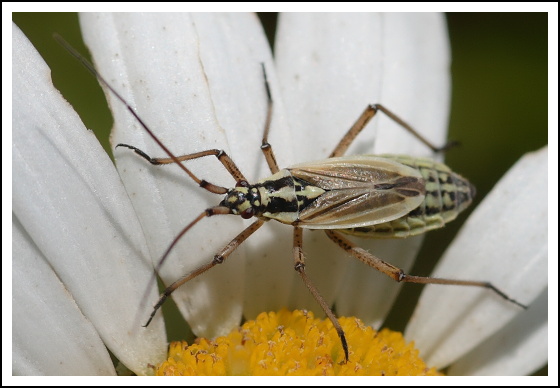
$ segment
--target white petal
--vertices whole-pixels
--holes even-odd
[[[275,57],[288,120],[295,135],[292,147],[297,158],[293,162],[326,158],[344,134],[369,104],[380,103],[414,126],[420,133],[437,145],[445,143],[449,99],[449,51],[444,18],[438,14],[333,14],[289,13],[280,16],[275,52]],[[398,286],[390,279],[354,260],[345,262],[342,252],[319,233],[307,233],[304,247],[307,257],[307,268],[322,294],[329,301],[336,301],[337,312],[342,315],[357,315],[370,324],[378,324],[386,314],[398,292]],[[351,146],[348,154],[388,153],[409,154],[415,156],[432,155],[430,150],[393,121],[380,112]],[[418,238],[397,241],[371,241],[355,239],[359,245],[391,263],[407,270],[411,265],[421,242]],[[292,297],[292,306],[319,309],[303,286],[298,285]]]
[[[436,269],[432,276],[489,281],[508,295],[529,306],[547,286],[547,147],[523,158],[507,173],[470,217]],[[518,315],[537,313],[531,308],[526,311],[504,300],[490,291],[476,287],[427,286],[420,299],[418,306],[406,331],[406,338],[415,342],[428,364],[440,367],[448,365],[484,341]],[[546,320],[546,314],[540,321]]]
[[[165,353],[165,333],[161,323],[148,330],[142,329],[138,316],[145,285],[151,274],[151,267],[145,258],[147,250],[141,230],[129,200],[111,162],[91,132],[86,130],[76,114],[52,86],[49,69],[18,28],[14,28],[13,37],[13,169],[13,214],[69,291],[85,316],[91,321],[106,345],[122,362],[137,373],[146,373],[148,363],[160,362]]]
[[[12,226],[12,240],[13,256],[12,279],[14,285],[12,293],[12,320],[13,324],[12,347],[13,351],[12,370],[13,375],[114,375],[115,371],[108,352],[94,327],[83,315],[73,299],[40,252],[18,222],[13,219]]]
[[[448,375],[482,375],[486,376],[493,375],[507,375],[511,376],[530,375],[545,365],[548,361],[548,288],[547,287],[532,304],[526,314],[520,314],[503,328],[452,365],[448,371]]]
[[[98,69],[119,91],[163,142],[177,155],[216,148],[225,150],[235,161],[248,180],[253,181],[265,167],[260,147],[265,119],[267,102],[261,63],[265,63],[268,74],[273,74],[269,49],[256,16],[248,14],[84,14],[81,19],[86,41],[93,53]],[[119,170],[146,232],[153,262],[157,262],[179,231],[208,207],[216,206],[222,198],[204,191],[175,165],[153,167],[128,149],[119,148],[115,152]],[[244,258],[245,246],[241,246],[226,262],[177,290],[173,295],[179,307],[196,334],[210,336],[222,335],[240,323],[244,290]],[[245,224],[239,217],[215,217],[201,220],[175,247],[160,273],[167,285],[202,264],[210,262],[219,249],[239,233]],[[134,145],[155,157],[166,157],[164,153],[147,135],[121,103],[109,96],[115,119],[112,141]],[[234,181],[214,156],[185,163],[198,177],[220,186],[233,187]]]

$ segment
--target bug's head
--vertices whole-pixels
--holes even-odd
[[[260,195],[258,190],[250,185],[247,181],[242,180],[237,182],[236,187],[228,191],[224,198],[220,203],[219,206],[223,206],[229,208],[232,212],[232,214],[239,215],[243,218],[247,219],[257,215],[257,209],[260,205]]]

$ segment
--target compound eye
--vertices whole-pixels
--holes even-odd
[[[254,212],[253,208],[249,208],[240,213],[240,216],[244,219],[248,219],[253,217],[254,216]]]

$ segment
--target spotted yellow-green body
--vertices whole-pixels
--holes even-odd
[[[329,229],[368,238],[403,238],[423,233],[441,227],[452,220],[471,203],[475,192],[474,188],[467,180],[450,170],[446,165],[429,159],[398,155],[357,155],[307,162],[283,169],[275,174],[256,183],[234,188],[229,191],[220,205],[231,209],[232,213],[248,217],[256,216],[264,220],[273,220],[307,229]]]

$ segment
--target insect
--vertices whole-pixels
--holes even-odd
[[[163,254],[155,268],[153,281],[177,242],[195,225],[204,218],[219,215],[238,215],[245,219],[257,218],[252,224],[243,230],[208,262],[169,285],[161,295],[145,325],[148,326],[160,307],[177,288],[223,262],[247,239],[270,219],[293,227],[294,268],[314,298],[332,322],[340,339],[347,362],[349,358],[349,349],[344,332],[331,308],[306,274],[303,246],[303,229],[324,230],[328,238],[349,254],[398,282],[471,286],[487,288],[506,300],[523,308],[527,307],[508,296],[489,282],[413,276],[369,253],[347,239],[345,234],[368,238],[404,238],[420,234],[443,226],[457,217],[460,212],[469,206],[475,194],[474,186],[443,164],[429,159],[398,155],[366,155],[344,156],[350,145],[378,112],[382,112],[435,152],[446,150],[450,144],[438,148],[424,138],[408,124],[381,104],[369,105],[345,134],[327,159],[302,163],[283,169],[279,168],[268,138],[273,109],[273,102],[263,63],[263,76],[268,102],[267,112],[261,148],[272,175],[251,185],[230,157],[223,150],[211,149],[185,155],[176,156],[163,144],[122,96],[78,53],[59,36],[54,37],[109,89],[125,106],[167,156],[154,158],[132,145],[120,143],[116,146],[130,149],[153,165],[176,164],[196,183],[207,192],[224,196],[218,205],[204,210],[178,233]],[[201,158],[214,155],[236,181],[235,187],[229,188],[213,184],[195,175],[183,162]]]

